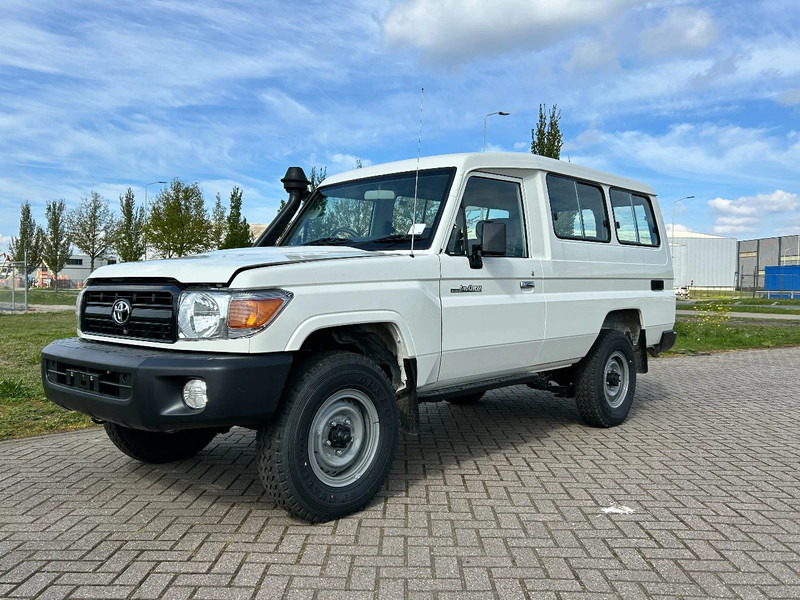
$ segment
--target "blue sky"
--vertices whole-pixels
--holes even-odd
[[[18,231],[20,203],[29,199],[37,222],[44,225],[45,202],[62,197],[72,209],[95,189],[117,209],[119,196],[130,186],[143,204],[145,183],[176,178],[199,182],[210,207],[218,191],[226,200],[234,184],[243,188],[244,214],[251,223],[269,223],[285,194],[279,181],[289,165],[327,167],[328,175],[353,168],[358,158],[366,165],[416,156],[421,87],[424,91],[422,155],[481,150],[484,116],[498,110],[512,113],[487,119],[487,151],[528,151],[540,104],[557,103],[562,113],[563,159],[643,180],[657,189],[666,221],[683,229],[747,239],[800,232],[800,3],[795,0],[558,0],[358,0],[330,2],[168,0],[128,2],[41,0],[5,0],[0,29],[0,251]]]

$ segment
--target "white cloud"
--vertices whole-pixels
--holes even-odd
[[[694,85],[699,88],[705,88],[717,81],[724,78],[735,75],[738,69],[738,64],[747,56],[737,53],[715,61],[711,65],[711,66],[702,73],[695,75],[692,81]]]
[[[800,89],[793,89],[791,90],[787,90],[777,95],[777,101],[782,105],[787,106],[791,106],[800,104]]]
[[[718,29],[709,10],[684,6],[677,6],[668,9],[663,20],[655,26],[645,28],[640,35],[640,44],[643,55],[648,56],[659,56],[679,54],[690,54],[703,50],[715,41],[718,35]]]
[[[692,232],[694,231],[691,227],[681,224],[676,223],[673,230],[673,226],[671,223],[667,223],[666,226],[668,235],[670,235],[674,232]]]
[[[618,71],[622,68],[618,57],[619,49],[619,42],[614,39],[594,39],[588,38],[576,42],[566,66],[567,71],[572,73],[593,72],[611,72]]]
[[[386,42],[391,47],[411,46],[418,49],[426,56],[438,62],[457,63],[479,56],[489,56],[515,49],[535,50],[547,47],[588,26],[620,18],[620,13],[637,2],[633,0],[607,0],[603,2],[592,0],[562,0],[556,3],[549,0],[496,0],[490,3],[483,0],[406,0],[396,4],[383,19],[383,26]]]
[[[661,134],[635,130],[610,132],[594,128],[588,129],[573,139],[582,155],[598,152],[604,162],[604,169],[616,164],[638,165],[672,177],[695,178],[705,183],[737,181],[744,182],[779,182],[783,185],[796,185],[796,165],[800,163],[800,144],[794,131],[782,136],[767,129],[710,123],[675,123]]]
[[[769,194],[760,194],[755,196],[743,197],[736,200],[729,200],[721,198],[716,198],[708,202],[709,206],[718,213],[743,216],[770,213],[777,213],[790,212],[800,208],[800,197],[794,193],[788,193],[782,190],[777,190]]]
[[[757,231],[764,221],[776,216],[794,218],[793,213],[800,208],[800,197],[794,193],[788,193],[782,190],[777,190],[769,194],[760,194],[731,200],[718,197],[708,201],[708,206],[717,214],[712,232],[729,234],[740,233],[747,233]]]

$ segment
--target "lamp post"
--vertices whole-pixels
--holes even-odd
[[[486,144],[486,126],[488,117],[493,115],[508,116],[510,115],[510,112],[499,111],[486,114],[484,118],[483,129],[483,141],[482,152],[485,152]]]
[[[692,199],[696,197],[693,195],[689,195],[674,201],[672,205],[672,223],[671,227],[670,236],[674,238],[675,216],[675,205],[682,201],[686,199]]]
[[[148,183],[144,186],[145,190],[145,198],[144,203],[145,215],[145,219],[149,218],[148,217],[148,186],[158,184],[166,184],[166,181],[156,181]],[[144,260],[147,261],[147,227],[145,224],[144,233]]]
[[[672,207],[672,221],[671,230],[669,236],[671,240],[670,249],[671,258],[674,260],[674,252],[673,250],[675,242],[674,228],[675,226],[675,205],[682,201],[686,199],[692,199],[696,197],[694,195],[690,195],[681,198],[673,202]]]

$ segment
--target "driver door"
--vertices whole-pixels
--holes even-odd
[[[442,356],[439,379],[441,385],[481,380],[489,376],[531,371],[535,364],[544,339],[546,308],[545,297],[541,288],[541,262],[531,256],[521,182],[516,179],[497,176],[473,175],[466,182],[459,212],[446,252],[440,255],[441,261],[440,295],[442,306]],[[471,268],[468,256],[475,244],[480,242],[480,222],[489,220],[506,223],[506,256],[484,257],[482,268]]]

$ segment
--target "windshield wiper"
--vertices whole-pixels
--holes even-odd
[[[329,237],[322,237],[303,244],[304,245],[343,245],[351,243],[353,241],[351,238]]]
[[[425,239],[426,236],[419,235],[405,234],[397,233],[374,239],[368,240],[364,240],[372,243],[376,243],[380,244],[389,243],[393,243],[410,242],[413,236],[417,240]]]

